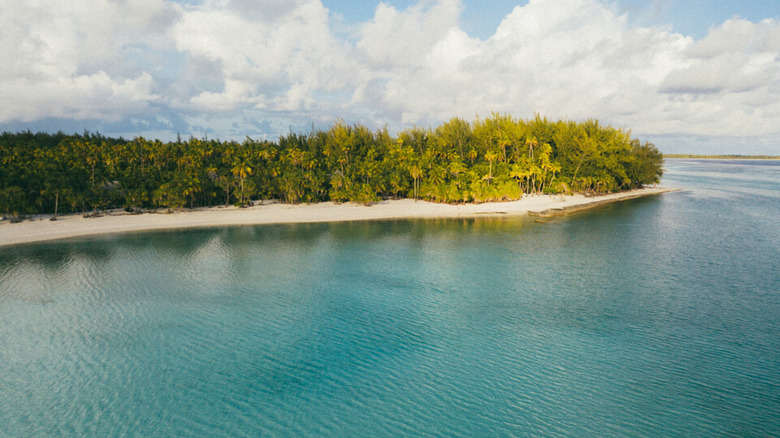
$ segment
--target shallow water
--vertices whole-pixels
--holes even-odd
[[[780,162],[736,162],[669,160],[664,184],[686,190],[539,222],[529,219],[429,220],[247,227],[133,234],[3,248],[0,265],[0,436],[303,436],[714,436],[778,436],[780,423]]]

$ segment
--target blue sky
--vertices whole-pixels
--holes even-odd
[[[620,13],[627,14],[632,25],[643,26],[671,26],[673,30],[698,39],[705,37],[709,29],[722,23],[726,20],[738,16],[755,22],[767,18],[780,18],[780,1],[774,0],[621,0],[612,3]],[[485,39],[490,37],[503,19],[517,6],[527,5],[528,0],[469,0],[463,2],[464,6],[461,22],[464,30],[473,36]],[[349,23],[358,23],[369,20],[373,17],[378,1],[323,0],[323,4],[332,12],[341,16]],[[387,0],[383,2],[399,9],[405,9],[417,3],[413,0]]]
[[[177,135],[241,140],[247,136],[273,139],[286,132],[328,127],[337,118],[395,132],[411,126],[433,126],[456,115],[469,120],[496,112],[527,118],[536,112],[553,119],[598,119],[604,123],[630,129],[635,137],[655,142],[663,152],[780,154],[780,2],[773,0],[718,1],[690,0],[485,0],[398,0],[358,2],[339,0],[89,0],[22,2],[0,0],[0,50],[5,61],[0,67],[0,130],[89,131],[115,136],[174,139]]]

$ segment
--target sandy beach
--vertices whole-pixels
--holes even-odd
[[[103,234],[187,228],[244,225],[327,222],[421,218],[463,218],[490,215],[526,215],[549,216],[563,214],[624,200],[667,193],[675,190],[655,187],[598,196],[587,197],[579,194],[567,196],[537,195],[527,196],[518,201],[477,204],[451,205],[406,199],[385,201],[369,206],[348,203],[338,204],[330,202],[296,205],[277,203],[262,203],[248,208],[222,207],[201,208],[170,213],[149,213],[134,215],[121,211],[114,211],[95,218],[85,218],[80,215],[58,216],[57,221],[49,221],[50,216],[36,216],[19,223],[0,222],[0,246]]]

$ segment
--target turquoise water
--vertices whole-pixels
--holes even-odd
[[[579,214],[539,222],[525,218],[412,221],[250,227],[136,234],[2,248],[0,256],[0,436],[777,436],[780,431],[780,162],[733,162],[669,160],[664,184],[686,191],[621,203]]]

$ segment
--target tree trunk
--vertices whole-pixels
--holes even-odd
[[[244,180],[242,177],[240,180],[240,202],[240,206],[243,207],[244,207]]]
[[[583,157],[578,164],[577,168],[576,168],[572,178],[571,183],[572,188],[574,187],[574,183],[578,172],[584,160],[584,157]]]

